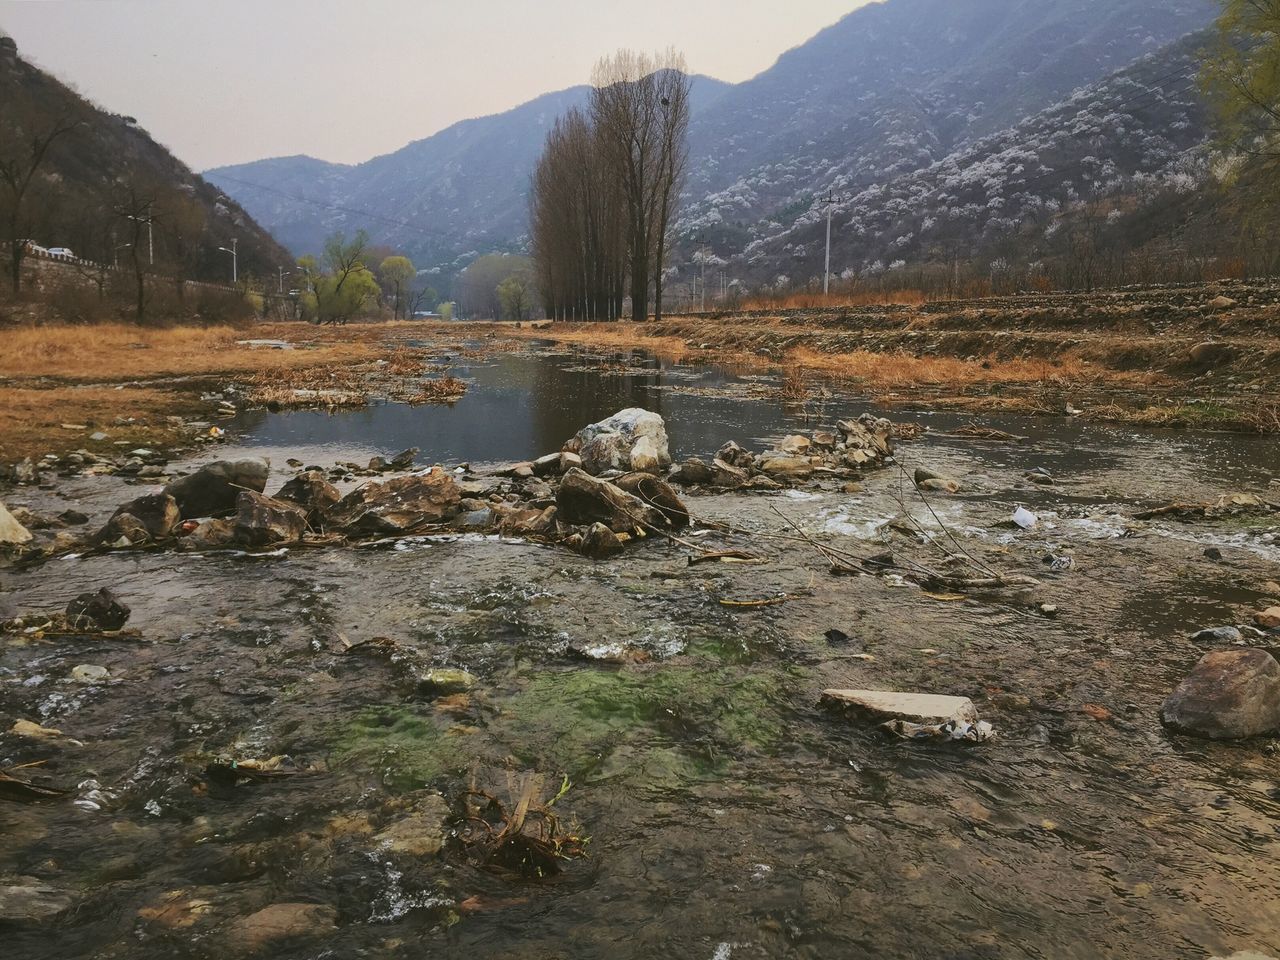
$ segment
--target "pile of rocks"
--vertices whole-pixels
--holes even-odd
[[[889,421],[866,416],[839,423],[834,431],[787,437],[773,449],[754,455],[735,443],[726,444],[709,465],[692,458],[662,474],[672,463],[664,421],[656,414],[634,407],[583,429],[558,452],[486,474],[474,474],[462,466],[451,473],[439,467],[391,476],[384,474],[410,467],[417,452],[411,449],[389,460],[377,458],[365,469],[345,464],[328,471],[313,466],[302,469],[268,497],[269,462],[255,458],[210,463],[154,492],[124,503],[81,547],[119,549],[166,544],[196,551],[231,547],[258,551],[291,544],[361,542],[429,533],[475,533],[498,534],[560,544],[596,559],[617,555],[629,541],[676,532],[690,524],[690,513],[673,484],[730,489],[776,489],[822,476],[849,476],[891,457],[893,427]],[[345,493],[333,482],[352,481],[357,474],[376,478]],[[56,543],[62,553],[72,545],[64,538]]]

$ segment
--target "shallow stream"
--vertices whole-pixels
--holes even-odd
[[[959,497],[912,500],[896,467],[870,474],[854,494],[833,483],[780,494],[691,496],[694,514],[775,536],[788,530],[778,514],[853,551],[926,549],[889,522],[907,512],[940,539],[943,525],[983,562],[1036,576],[1042,585],[1018,594],[941,598],[879,578],[834,578],[806,543],[705,534],[700,541],[765,552],[767,565],[686,564],[686,549],[649,541],[604,564],[546,547],[494,538],[428,538],[385,549],[291,550],[275,556],[114,554],[1,573],[9,612],[61,608],[74,594],[108,584],[131,605],[139,640],[13,641],[0,649],[0,717],[52,726],[83,744],[0,735],[0,766],[29,763],[75,797],[32,806],[0,800],[0,874],[34,877],[75,899],[57,922],[5,931],[4,957],[222,958],[252,951],[236,921],[270,904],[303,902],[334,908],[337,927],[260,948],[270,957],[669,958],[1195,958],[1280,952],[1280,759],[1271,743],[1218,744],[1170,737],[1158,722],[1159,703],[1202,653],[1187,637],[1198,628],[1244,622],[1280,575],[1280,536],[1274,524],[1134,522],[1140,507],[1243,490],[1280,500],[1280,455],[1275,439],[1106,427],[1075,420],[909,414],[930,430],[898,451],[907,471],[924,464],[965,484]],[[555,450],[581,426],[631,405],[662,413],[677,456],[711,453],[729,438],[751,447],[867,410],[856,398],[831,397],[799,409],[770,397],[768,382],[634,356],[611,370],[591,358],[547,353],[452,364],[473,385],[455,408],[378,405],[353,413],[244,414],[224,455],[263,453],[284,479],[286,456],[324,465],[420,446],[419,463],[508,462]],[[517,881],[478,867],[453,846],[430,858],[389,853],[374,835],[395,820],[396,798],[435,788],[454,803],[469,783],[505,796],[509,774],[544,776],[544,800],[571,781],[555,809],[591,841],[555,881]],[[819,709],[819,692],[833,685],[969,695],[999,735],[983,745],[906,742]],[[407,691],[388,663],[343,653],[346,642],[391,636],[433,665],[466,668],[480,681],[467,698]],[[9,501],[50,513],[74,504],[100,521],[132,491],[117,478],[80,478]],[[263,758],[284,754],[324,772],[232,787],[208,782],[210,757]],[[1029,438],[1014,445],[951,435],[973,421]],[[106,666],[110,681],[85,686],[68,680],[76,664]],[[1041,517],[1031,532],[1004,526],[1019,503]],[[720,604],[783,595],[787,603],[754,609]],[[1074,569],[1053,574],[1041,560],[1069,553]],[[1022,474],[1042,466],[1058,485],[1031,485]]]

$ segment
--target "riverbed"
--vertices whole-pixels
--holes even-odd
[[[1157,718],[1161,701],[1204,651],[1188,639],[1199,628],[1245,622],[1280,578],[1280,534],[1274,520],[1136,521],[1146,507],[1243,491],[1280,499],[1280,451],[1275,437],[1127,429],[1074,419],[892,412],[927,429],[851,492],[832,482],[776,493],[690,495],[697,543],[760,553],[766,564],[689,564],[686,547],[654,539],[602,564],[550,547],[486,536],[425,537],[379,548],[280,551],[268,556],[115,553],[2,572],[6,613],[62,608],[75,594],[108,585],[131,606],[137,637],[89,641],[9,637],[0,652],[0,712],[63,731],[59,739],[0,738],[0,766],[24,765],[73,792],[66,800],[31,805],[0,801],[0,873],[34,878],[71,898],[56,922],[6,931],[6,954],[27,958],[223,957],[253,951],[237,922],[271,904],[320,904],[333,923],[260,948],[274,957],[1109,957],[1204,960],[1248,950],[1280,955],[1279,758],[1272,742],[1221,744],[1169,736]],[[862,398],[830,394],[787,403],[770,379],[634,356],[607,358],[547,351],[445,363],[472,386],[453,408],[378,404],[353,412],[242,413],[217,456],[269,455],[276,485],[292,474],[285,458],[326,465],[420,447],[419,464],[482,466],[557,450],[582,425],[636,405],[665,416],[676,456],[709,455],[730,438],[753,448],[872,409]],[[554,879],[515,879],[477,865],[452,837],[438,856],[392,854],[376,837],[397,819],[400,799],[438,790],[455,807],[470,784],[501,797],[534,774],[560,817],[590,842]],[[904,741],[819,708],[819,694],[832,686],[968,695],[998,735],[981,744]],[[985,593],[931,594],[890,577],[837,577],[790,525],[849,551],[939,558],[950,537],[983,564],[1037,578],[1039,586]],[[404,688],[388,663],[344,652],[371,637],[390,637],[433,666],[464,668],[479,680],[469,695],[442,697]],[[47,514],[75,505],[99,522],[138,490],[118,477],[79,477],[5,499]],[[286,756],[304,773],[261,782],[211,783],[210,759]],[[959,479],[963,492],[921,499],[903,476],[920,466]],[[973,424],[1025,438],[1021,443],[956,435]],[[78,664],[105,666],[107,682],[71,683]],[[1039,517],[1030,531],[1008,523],[1019,505]],[[1041,486],[1023,476],[1039,467],[1057,482]],[[1066,555],[1073,565],[1057,572],[1043,561]]]

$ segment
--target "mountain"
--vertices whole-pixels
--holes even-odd
[[[873,277],[898,264],[948,263],[986,249],[991,257],[1028,262],[1057,253],[1072,231],[1063,229],[1075,218],[1101,215],[1112,228],[1158,196],[1195,191],[1205,174],[1208,119],[1195,82],[1198,51],[1208,43],[1209,35],[1199,32],[1158,51],[1006,129],[965,143],[930,164],[913,169],[885,172],[830,204],[833,220],[832,265],[836,275]],[[768,282],[780,270],[790,283],[821,276],[825,251],[825,206],[812,204],[789,224],[751,225],[752,238],[731,261],[733,274]]]
[[[130,225],[115,211],[126,196],[154,198],[153,247],[157,263],[169,263],[186,278],[226,283],[230,280],[230,259],[217,248],[237,244],[240,276],[275,274],[277,266],[292,263],[291,255],[236,202],[198,176],[128,117],[104,111],[20,56],[12,39],[0,33],[0,153],[29,151],[33,136],[40,137],[60,118],[74,120],[75,128],[53,141],[24,206],[25,234],[44,246],[68,246],[82,256],[108,263],[118,254],[117,240],[130,235]]]
[[[850,195],[936,165],[965,148],[1014,125],[1210,22],[1219,8],[1213,0],[928,0],[887,0],[860,8],[782,57],[769,70],[736,87],[698,78],[690,138],[690,173],[678,228],[685,241],[676,258],[703,242],[727,259],[774,248],[771,240],[806,217],[822,194]],[[452,270],[478,253],[517,249],[525,242],[527,184],[547,130],[558,113],[585,100],[585,87],[541,97],[505,114],[464,122],[394,153],[348,168],[302,158],[263,161],[209,171],[205,176],[238,198],[296,252],[314,251],[331,230],[365,227],[375,239],[406,249],[419,265]],[[773,270],[755,258],[752,273],[761,277]]]
[[[300,254],[318,252],[327,234],[366,228],[375,241],[406,250],[420,266],[463,267],[479,253],[513,251],[522,247],[527,229],[527,194],[530,177],[554,121],[571,108],[586,106],[589,87],[582,86],[544,95],[505,113],[464,121],[397,151],[354,166],[333,165],[307,157],[279,158],[207,170],[206,178],[242,200],[289,248]],[[709,105],[730,87],[706,76],[694,79],[694,104]]]

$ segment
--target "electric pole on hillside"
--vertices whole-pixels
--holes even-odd
[[[826,206],[826,246],[824,280],[824,297],[829,295],[829,285],[831,270],[831,239],[833,206],[838,200],[833,196],[827,196],[820,201]]]
[[[150,265],[154,266],[153,220],[154,219],[151,210],[151,203],[147,203],[147,209],[146,216],[142,217],[128,214],[127,219],[146,224],[148,232],[148,256]]]

